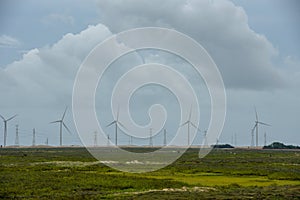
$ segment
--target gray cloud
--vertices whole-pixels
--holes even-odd
[[[278,56],[278,52],[268,40],[267,38],[253,31],[248,25],[248,20],[245,11],[240,7],[235,6],[232,2],[225,0],[216,1],[204,0],[200,1],[196,0],[183,1],[177,0],[167,0],[162,2],[158,0],[151,1],[135,0],[120,0],[116,1],[102,0],[97,1],[102,16],[101,20],[114,32],[117,32],[131,28],[146,26],[159,26],[173,28],[187,34],[196,40],[206,48],[220,69],[224,79],[225,84],[228,88],[241,89],[267,90],[284,87],[286,83],[284,78],[273,65],[272,60]]]

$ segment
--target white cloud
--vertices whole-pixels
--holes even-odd
[[[273,66],[272,59],[278,55],[278,51],[273,46],[264,36],[256,33],[248,26],[248,20],[245,11],[240,7],[235,6],[232,2],[225,0],[214,1],[206,0],[191,0],[187,1],[175,0],[167,0],[163,1],[157,0],[150,1],[144,0],[120,0],[116,1],[102,0],[98,0],[98,5],[102,16],[102,20],[112,31],[117,32],[131,28],[146,26],[160,26],[173,28],[187,34],[195,39],[206,48],[219,67],[224,79],[225,83],[228,88],[242,88],[260,90],[280,88],[285,86],[285,80]]]
[[[3,47],[7,47],[14,48],[20,46],[21,43],[17,39],[7,35],[1,35],[0,38],[0,48]]]
[[[76,73],[82,61],[87,55],[93,47],[111,34],[109,30],[104,26],[100,24],[94,26],[89,26],[88,28],[77,34],[67,34],[60,40],[52,46],[47,46],[37,49],[33,49],[26,53],[20,61],[16,61],[9,65],[3,70],[0,71],[0,77],[5,77],[5,79],[0,78],[0,89],[10,87],[10,90],[6,90],[6,95],[1,98],[0,102],[2,106],[14,104],[16,106],[29,107],[33,105],[44,105],[64,102],[69,104],[70,99],[66,100],[66,98],[70,98],[74,79],[75,79]],[[14,102],[10,100],[14,98]]]

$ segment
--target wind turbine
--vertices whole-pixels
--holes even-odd
[[[188,145],[190,145],[190,125],[191,125],[198,130],[201,131],[191,120],[192,110],[192,105],[191,107],[188,120],[181,125],[182,126],[188,125],[187,126],[188,130],[187,135],[188,133]]]
[[[259,132],[258,128],[259,124],[261,125],[270,126],[272,126],[268,124],[263,122],[259,121],[258,117],[258,113],[257,112],[256,107],[254,108],[255,110],[256,119],[255,124],[252,130],[252,135],[255,129],[256,131],[256,148],[258,145],[258,138]]]
[[[204,147],[208,147],[207,140],[207,130],[205,130],[203,131],[204,135],[203,133],[204,138],[204,142],[202,143],[204,143]]]
[[[115,124],[115,144],[117,147],[117,143],[118,139],[117,141],[118,133],[118,127],[119,125],[123,127],[125,129],[126,129],[124,125],[119,121],[119,109],[118,107],[117,117],[116,119],[106,126],[107,127],[111,126],[111,125]]]
[[[60,146],[62,146],[62,134],[63,126],[71,135],[71,132],[64,122],[64,120],[63,122],[67,109],[67,107],[66,107],[61,119],[56,121],[50,122],[51,123],[59,123],[60,127]]]
[[[7,119],[5,119],[1,114],[0,116],[2,119],[4,123],[4,148],[6,146],[7,132],[7,122],[11,120],[17,116],[18,115],[15,115]]]

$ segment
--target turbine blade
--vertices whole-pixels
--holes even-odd
[[[119,104],[118,107],[116,119],[117,120],[114,120],[118,122],[119,118]]]
[[[194,128],[195,128],[200,132],[202,131],[197,127],[199,126],[196,126],[192,121],[191,124]]]
[[[50,124],[54,123],[58,123],[62,121],[61,120],[57,120],[57,121],[50,122]]]
[[[62,117],[62,121],[64,119],[66,112],[68,108],[66,105],[66,107]]]
[[[115,121],[112,122],[105,127],[108,127],[114,124],[115,123],[117,122]]]
[[[254,127],[252,129],[251,128],[252,134],[257,126],[257,123],[255,123]]]
[[[271,125],[266,123],[260,122],[257,123],[268,126],[272,126]]]
[[[71,132],[64,122],[63,121],[63,125],[70,134],[73,134]]]
[[[189,122],[191,120],[192,110],[192,106],[191,104],[189,116]]]
[[[256,117],[256,121],[258,121],[258,114],[256,108],[256,106],[254,106],[255,113]]]
[[[190,122],[188,121],[186,121],[186,122],[180,125],[180,127],[185,125]]]
[[[124,129],[128,130],[122,123],[118,121],[117,124],[124,128]]]
[[[5,119],[1,114],[0,116],[3,120],[4,122],[5,120]]]
[[[9,121],[16,117],[18,115],[15,115],[10,118],[5,121]]]

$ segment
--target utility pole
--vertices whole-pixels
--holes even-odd
[[[47,136],[45,144],[48,146],[48,138]]]
[[[19,134],[18,125],[16,125],[16,135],[15,142],[15,146],[19,146]]]
[[[98,146],[97,141],[97,131],[95,131],[94,134],[94,147],[97,147]]]
[[[235,132],[234,137],[234,145],[237,146],[237,134]]]
[[[36,135],[35,128],[33,128],[33,135],[32,142],[32,146],[35,146],[35,142],[36,144],[35,139]]]
[[[166,129],[164,129],[164,143],[163,143],[165,147],[167,144],[166,133]]]
[[[129,140],[129,145],[133,145],[132,144],[133,137],[132,136],[128,136],[130,137]]]
[[[149,145],[150,146],[152,147],[153,146],[152,133],[152,128],[150,128],[150,132]]]

